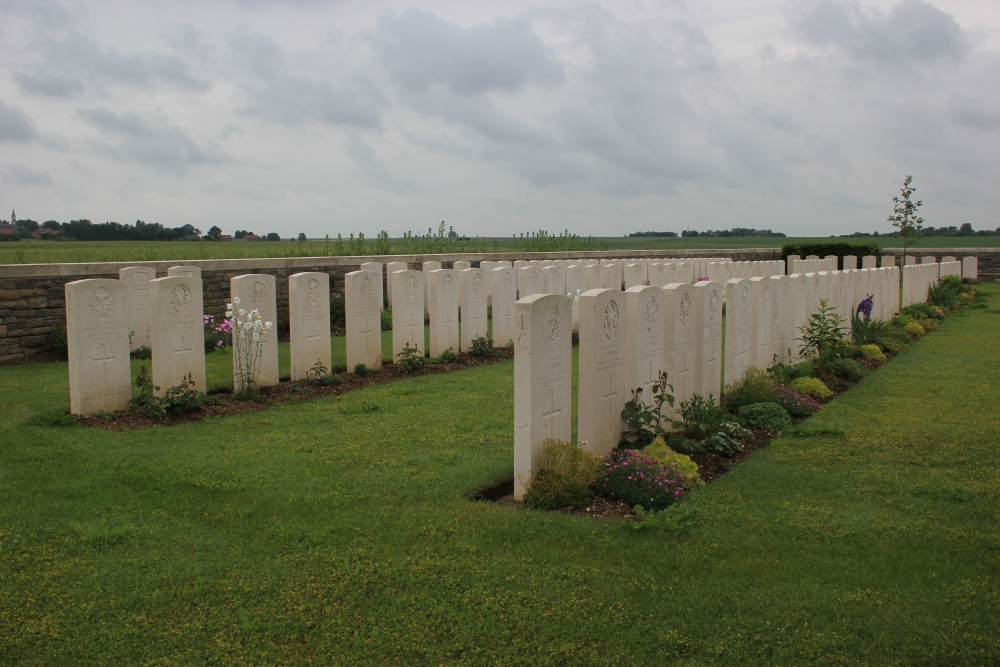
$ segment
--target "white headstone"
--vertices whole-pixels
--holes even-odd
[[[580,299],[578,440],[588,451],[602,456],[618,445],[622,428],[621,412],[628,397],[625,382],[626,363],[625,298],[619,289],[600,289],[584,292]]]
[[[967,256],[962,258],[962,277],[970,279],[978,279],[978,258],[974,256]]]
[[[442,353],[449,349],[457,354],[460,350],[459,327],[458,317],[460,284],[453,270],[437,270],[425,275],[430,281],[430,317],[430,357],[440,357]]]
[[[438,261],[427,261],[422,263],[422,270],[424,274],[424,281],[425,293],[424,297],[425,309],[425,316],[429,316],[430,300],[430,287],[431,281],[428,273],[433,270],[438,270],[442,269],[442,263]]]
[[[518,299],[524,298],[535,294],[546,293],[542,271],[538,266],[529,265],[520,268],[517,275],[518,283]]]
[[[626,374],[625,386],[627,393],[642,387],[641,398],[646,405],[652,405],[654,397],[652,387],[658,380],[660,372],[664,370],[663,340],[664,314],[662,288],[655,286],[633,286],[625,292],[626,312],[625,324]]]
[[[572,436],[571,414],[572,410],[572,342],[570,326],[570,299],[562,295],[532,295],[516,302],[516,322],[514,412],[514,498],[521,501],[532,477],[534,461],[541,452],[543,441],[548,438],[570,441]]]
[[[516,282],[514,276],[514,270],[510,267],[497,267],[492,272],[493,292],[492,316],[494,347],[503,347],[514,340],[516,335],[515,310]]]
[[[751,313],[752,303],[751,285],[748,279],[737,279],[729,281],[726,285],[725,367],[725,381],[727,385],[743,379],[747,367],[753,364],[752,328],[753,320]]]
[[[461,348],[465,352],[471,350],[473,341],[478,338],[486,339],[489,335],[486,289],[485,281],[481,269],[468,268],[461,271],[460,284],[461,289],[460,302]]]
[[[637,286],[642,286],[645,282],[645,267],[640,263],[630,263],[625,266],[624,273],[624,281],[626,289]]]
[[[132,395],[129,351],[129,326],[126,306],[128,286],[122,280],[108,279],[89,279],[69,282],[64,285],[71,413],[81,415],[93,415],[106,410],[124,410]]]
[[[565,275],[565,269],[556,266],[542,268],[543,280],[546,286],[547,293],[554,294],[566,294]]]
[[[780,363],[787,364],[791,358],[789,351],[794,345],[794,336],[789,325],[791,302],[791,286],[787,275],[775,275],[770,278],[771,284],[771,292],[773,296],[772,315],[772,351]]]
[[[857,256],[849,255],[843,256],[843,270],[850,270],[857,269],[858,260]]]
[[[694,284],[695,306],[695,335],[697,344],[695,348],[695,363],[696,375],[695,392],[707,398],[711,395],[717,405],[721,392],[722,358],[723,288],[722,284],[712,281],[702,281]]]
[[[479,268],[482,270],[486,288],[487,300],[488,304],[492,304],[493,284],[492,286],[493,275],[492,273],[493,269],[497,268],[497,262],[495,261],[484,260],[480,262]]]
[[[393,322],[393,360],[397,360],[399,355],[406,347],[418,349],[420,358],[424,356],[425,343],[424,324],[424,272],[403,269],[389,275],[394,301],[392,310]]]
[[[370,271],[378,275],[378,295],[380,307],[380,310],[384,308],[385,301],[383,283],[383,264],[379,262],[370,261],[372,262],[365,262],[360,265],[360,269],[364,271]]]
[[[694,288],[692,284],[684,283],[672,283],[663,287],[665,320],[663,350],[664,360],[663,365],[668,374],[668,381],[672,386],[676,405],[665,417],[678,418],[677,410],[681,402],[689,399],[693,394],[698,393],[698,370],[695,365],[697,353],[696,308]]]
[[[276,278],[268,274],[247,274],[232,278],[230,282],[231,294],[230,302],[235,296],[240,298],[240,307],[249,312],[257,308],[262,320],[274,324],[277,320],[276,291]],[[274,327],[260,338],[260,359],[258,365],[257,386],[273,386],[279,383],[278,347],[278,331]],[[238,364],[245,364],[247,359],[237,359],[235,345],[233,350],[234,380]]]
[[[200,278],[176,276],[150,280],[150,290],[152,310],[151,335],[153,353],[152,366],[152,383],[160,388],[153,393],[162,397],[168,389],[184,383],[194,382],[193,390],[205,392],[206,385],[202,282]]]
[[[197,266],[184,265],[180,266],[176,266],[168,268],[167,277],[192,277],[201,279],[201,268]]]
[[[386,299],[389,307],[392,308],[393,304],[392,283],[391,277],[394,272],[408,270],[408,264],[405,262],[390,262],[386,264]]]
[[[872,269],[877,268],[878,264],[878,260],[877,256],[871,255],[867,255],[862,258],[862,268],[867,269]]]
[[[149,281],[155,278],[155,270],[147,267],[128,267],[119,270],[119,279],[125,283],[126,289],[126,301],[124,305],[126,310],[130,337],[129,349],[134,350],[142,346],[151,347],[150,328],[151,320],[149,286]]]
[[[381,342],[381,305],[379,301],[381,294],[379,287],[380,274],[370,271],[356,271],[345,274],[346,363],[348,372],[353,372],[357,364],[363,364],[369,369],[381,368],[382,357]]]
[[[332,372],[330,310],[330,280],[328,274],[317,272],[304,272],[289,275],[289,310],[291,381],[307,379],[311,370],[321,367],[328,373]]]
[[[466,269],[472,268],[472,262],[463,260],[458,260],[453,263],[452,269],[457,272],[462,271]]]
[[[881,255],[881,267],[893,267],[896,265],[895,256],[891,255]]]
[[[922,264],[932,264],[937,262],[936,256],[922,256],[920,262]]]

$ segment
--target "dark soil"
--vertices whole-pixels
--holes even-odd
[[[275,386],[261,388],[259,400],[240,400],[233,397],[231,390],[222,390],[209,394],[218,404],[205,406],[197,411],[179,415],[169,415],[162,421],[158,422],[134,413],[120,412],[80,418],[80,423],[86,426],[123,431],[156,426],[169,426],[212,418],[259,411],[287,401],[308,400],[330,396],[338,396],[351,391],[371,386],[413,377],[450,372],[480,365],[495,363],[513,358],[513,352],[504,348],[497,348],[492,357],[481,359],[463,353],[456,362],[423,364],[413,371],[408,372],[398,365],[386,364],[379,370],[371,370],[364,377],[346,372],[340,374],[341,383],[323,386],[306,381],[292,382],[281,382]]]

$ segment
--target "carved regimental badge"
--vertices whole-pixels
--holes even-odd
[[[360,282],[359,289],[359,293],[362,299],[369,300],[372,298],[374,287],[372,279],[367,276],[363,276]]]
[[[681,296],[679,311],[680,309],[680,316],[682,324],[686,326],[691,313],[691,300],[689,294],[686,293]]]
[[[610,340],[615,337],[618,329],[620,319],[619,308],[617,302],[612,300],[608,304],[605,309],[604,326],[606,337]]]
[[[441,286],[442,292],[446,295],[450,296],[453,291],[453,276],[450,274],[445,274],[442,278],[441,282]]]
[[[709,297],[709,315],[711,320],[716,320],[720,311],[719,295],[717,290],[713,290]]]
[[[416,299],[418,287],[418,279],[413,275],[411,274],[406,277],[404,288],[408,300],[412,302]]]
[[[509,271],[504,273],[503,284],[505,292],[511,290],[513,286],[513,282],[512,273]]]
[[[114,296],[112,292],[106,288],[100,287],[93,292],[90,298],[90,309],[98,318],[106,318],[110,313],[114,306]]]
[[[473,275],[472,283],[472,287],[475,292],[481,291],[483,281],[481,273],[477,273]]]
[[[536,287],[538,280],[538,275],[536,270],[533,269],[529,271],[528,279],[529,287],[533,289]]]
[[[562,323],[562,315],[558,307],[553,306],[548,309],[543,326],[543,345],[550,351],[555,351],[559,346]]]
[[[265,284],[258,280],[253,282],[251,289],[250,299],[254,307],[259,307],[263,302],[266,297],[267,290],[266,289]]]
[[[654,296],[650,296],[646,303],[644,320],[645,318],[645,325],[648,331],[652,332],[655,328],[658,314],[658,304]]]
[[[741,288],[740,297],[740,316],[745,320],[749,319],[750,305],[749,287],[745,285]]]
[[[192,294],[190,288],[186,285],[181,284],[174,287],[171,294],[170,301],[172,307],[175,312],[179,314],[183,314],[189,310],[192,300]]]
[[[320,281],[314,278],[310,278],[306,284],[305,293],[310,305],[316,305],[319,301],[322,294],[322,287]]]

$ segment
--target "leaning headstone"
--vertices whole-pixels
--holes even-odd
[[[479,338],[485,339],[489,336],[486,291],[486,286],[481,269],[468,268],[461,271],[460,284],[461,289],[460,298],[461,351],[472,351],[473,341]]]
[[[390,309],[393,305],[392,282],[392,274],[397,271],[403,271],[408,270],[409,266],[406,262],[390,262],[386,264],[386,300]]]
[[[750,280],[745,279],[729,280],[726,286],[725,374],[725,384],[730,384],[743,379],[747,368],[753,364],[751,304],[752,300]]]
[[[330,279],[328,274],[317,272],[304,272],[289,275],[289,308],[291,381],[309,379],[311,370],[316,374],[332,373],[330,311]]]
[[[119,279],[125,283],[126,289],[126,298],[124,306],[126,310],[129,330],[129,349],[134,350],[142,346],[151,347],[150,330],[151,315],[150,310],[149,281],[155,278],[155,270],[147,267],[128,267],[119,270]]]
[[[232,302],[234,297],[239,297],[240,303],[239,307],[249,312],[257,308],[262,321],[274,323],[277,319],[276,294],[276,281],[274,276],[267,274],[247,274],[232,278],[230,284]],[[263,336],[257,344],[261,345],[256,384],[261,387],[278,385],[279,379],[277,330],[273,328]],[[248,360],[237,358],[237,351],[234,345],[233,354],[234,382],[238,367],[243,369]],[[234,319],[239,319],[234,312]]]
[[[150,290],[152,310],[151,335],[153,353],[152,366],[152,382],[155,387],[154,394],[161,397],[171,388],[183,383],[198,391],[206,391],[202,280],[194,277],[175,276],[150,280]]]
[[[201,279],[201,268],[197,266],[182,265],[168,268],[167,277],[191,277]]]
[[[514,341],[516,331],[515,320],[516,283],[514,276],[514,270],[510,267],[497,267],[492,272],[493,292],[492,316],[494,347],[503,347]]]
[[[695,361],[696,377],[694,391],[707,399],[710,394],[717,405],[721,396],[722,324],[723,288],[720,283],[712,281],[702,281],[694,284],[694,304],[695,322],[694,327],[696,334]]]
[[[69,282],[64,285],[71,413],[79,415],[93,415],[106,410],[124,410],[131,398],[131,380],[129,350],[129,327],[126,305],[128,287],[124,281],[112,279],[88,279]]]
[[[442,270],[430,271],[427,275],[430,281],[429,327],[430,331],[430,357],[440,357],[442,353],[449,349],[457,354],[460,348],[458,314],[459,302],[459,287],[454,270]]]
[[[423,357],[425,345],[424,324],[424,275],[421,271],[399,270],[390,274],[389,279],[392,286],[391,292],[395,301],[392,309],[393,329],[393,356],[394,362],[405,348],[416,348],[419,357]]]
[[[378,275],[378,296],[380,305],[380,309],[384,308],[385,301],[383,285],[383,264],[379,262],[370,261],[372,262],[365,262],[360,265],[360,269],[364,271],[370,271]]]
[[[578,440],[588,451],[602,456],[618,445],[622,429],[621,412],[628,397],[625,381],[626,363],[625,302],[620,289],[598,289],[583,293],[580,298]]]
[[[653,384],[657,382],[660,372],[664,370],[663,345],[664,310],[663,305],[663,289],[657,286],[634,286],[626,290],[625,296],[626,314],[625,322],[626,376],[626,391],[642,388],[641,398],[646,405],[651,405],[653,400]]]
[[[356,271],[345,274],[346,363],[348,371],[352,373],[357,365],[362,364],[369,369],[381,369],[381,316],[380,291],[378,285],[380,279],[379,274],[371,271]]]
[[[517,329],[514,368],[514,498],[521,501],[532,479],[534,462],[541,452],[544,439],[557,439],[569,442],[572,436],[572,341],[569,323],[570,299],[562,295],[532,295],[516,302]]]
[[[686,401],[697,392],[697,369],[695,365],[697,341],[694,285],[686,283],[672,283],[663,287],[665,320],[663,345],[664,367],[668,374],[668,381],[672,386],[676,406],[663,416],[673,419],[678,417],[677,409],[682,401]]]
[[[967,256],[962,258],[962,277],[965,278],[976,280],[978,279],[978,258],[974,256]]]

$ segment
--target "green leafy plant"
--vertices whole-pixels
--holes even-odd
[[[943,320],[945,316],[941,308],[926,302],[918,302],[902,308],[898,317],[907,316],[910,320],[933,319]],[[909,320],[896,325],[897,326],[904,326]]]
[[[680,403],[678,407],[678,413],[682,419],[673,421],[673,426],[682,437],[694,440],[701,440],[718,431],[729,418],[726,412],[714,402],[714,398],[711,394],[706,398],[699,394],[693,394],[690,398]],[[690,450],[690,446],[685,443],[680,444],[685,449]],[[688,451],[684,453],[697,453]]]
[[[359,363],[355,365],[353,372],[359,377],[365,377],[371,373],[370,369],[363,363]]]
[[[493,356],[493,339],[490,337],[478,337],[473,339],[469,353],[473,358],[484,359],[489,358]]]
[[[911,187],[912,175],[906,175],[903,186],[900,191],[901,195],[893,198],[894,207],[892,215],[888,217],[888,221],[899,230],[899,233],[903,240],[903,251],[901,265],[905,267],[908,247],[916,244],[919,240],[924,220],[916,214],[923,201],[913,201],[911,198],[916,189]],[[900,272],[901,279],[905,272]]]
[[[693,485],[693,481],[672,467],[663,464],[637,450],[628,449],[612,451],[605,460],[603,474],[596,486],[598,493],[613,500],[623,501],[630,506],[640,505],[651,510],[656,511],[664,509],[685,495]]]
[[[868,344],[866,345],[861,345],[859,348],[864,358],[870,360],[878,362],[886,362],[886,357],[880,348],[878,344]]]
[[[671,466],[691,481],[693,486],[706,486],[698,471],[698,465],[689,456],[675,451],[668,447],[663,437],[659,436],[643,450],[645,454],[662,464]]]
[[[341,384],[343,380],[341,376],[330,372],[322,362],[318,360],[310,369],[307,373],[306,381],[315,386],[328,386]]]
[[[534,461],[535,474],[529,484],[523,500],[526,505],[540,509],[554,509],[585,506],[593,500],[594,494],[593,487],[599,479],[604,467],[604,459],[571,443],[555,439],[547,439],[543,443],[541,452]]]
[[[803,357],[820,359],[834,355],[843,337],[843,317],[837,314],[833,308],[829,306],[827,300],[820,300],[819,312],[812,313],[806,323],[799,328],[800,336],[798,340],[802,341],[800,348],[800,353]]]
[[[150,347],[144,345],[138,347],[130,352],[130,358],[138,360],[148,360],[152,358],[152,351]]]
[[[255,308],[250,311],[240,308],[240,297],[234,297],[232,303],[226,303],[226,316],[231,324],[231,343],[233,350],[234,382],[234,397],[241,399],[252,399],[258,396],[258,382],[263,351],[266,341],[266,335],[272,328],[272,322],[266,322],[261,318],[259,310]]]
[[[142,365],[136,379],[136,386],[140,393],[128,402],[128,411],[158,422],[163,420],[168,414],[180,415],[201,410],[204,406],[218,404],[218,400],[194,389],[195,383],[191,375],[184,375],[181,383],[167,389],[162,397],[155,396],[153,391],[160,389],[152,384],[147,365]]]
[[[954,310],[958,305],[959,299],[962,294],[961,284],[956,284],[952,282],[939,281],[931,285],[928,289],[927,298],[927,302],[932,305],[937,306],[943,309]]]
[[[703,443],[705,451],[718,453],[726,457],[731,457],[743,450],[743,444],[752,440],[752,433],[734,421],[728,421],[723,423],[719,431],[706,438]]]
[[[782,364],[778,363],[773,365],[767,369],[767,373],[778,382],[789,383],[793,380],[799,377],[807,377],[813,375],[814,370],[812,361],[805,361],[792,365]]]
[[[618,445],[619,449],[630,448],[641,448],[651,443],[657,436],[665,434],[663,411],[664,405],[674,406],[673,387],[667,382],[667,372],[661,372],[651,388],[653,396],[649,406],[642,399],[643,388],[638,387],[631,392],[632,398],[627,401],[621,413],[623,424],[622,434]]]
[[[891,326],[899,328],[903,327],[914,320],[908,315],[904,313],[901,313],[894,316],[890,321]]]
[[[57,323],[50,326],[48,338],[48,342],[52,353],[60,359],[68,359],[68,342],[66,326],[62,323]]]
[[[424,364],[424,358],[419,349],[414,346],[410,346],[407,342],[402,351],[396,355],[397,360],[395,363],[401,367],[406,373],[412,373],[419,369]]]
[[[744,378],[726,385],[723,392],[722,405],[726,411],[735,414],[741,406],[757,403],[773,401],[773,386],[766,372],[759,368],[751,366],[746,369]]]
[[[807,395],[822,401],[829,399],[834,394],[819,378],[803,377],[793,381],[790,387],[794,392]]]
[[[740,406],[738,416],[751,426],[775,433],[779,433],[792,424],[791,418],[782,405],[774,402],[767,402]]]
[[[454,350],[451,346],[442,352],[439,359],[441,363],[453,363],[459,361],[460,357]]]
[[[878,345],[887,352],[895,354],[906,348],[913,340],[903,331],[896,329],[892,329],[884,334],[878,341]]]
[[[392,320],[392,313],[391,309],[382,309],[380,317],[380,327],[381,331],[390,331],[393,329]]]
[[[858,383],[870,374],[866,367],[860,363],[851,359],[839,359],[832,362],[830,366],[831,373],[852,383]]]
[[[919,338],[926,334],[926,330],[919,322],[911,321],[904,326],[903,330],[912,337]]]
[[[656,529],[674,532],[680,531],[696,522],[694,501],[687,501],[683,503],[676,503],[662,510],[656,511],[648,511],[641,505],[634,506],[635,520],[630,523],[630,527],[636,530]]]
[[[774,402],[781,406],[792,417],[804,418],[815,414],[821,407],[820,403],[810,396],[803,393],[797,392],[784,385],[776,385],[774,395]]]

